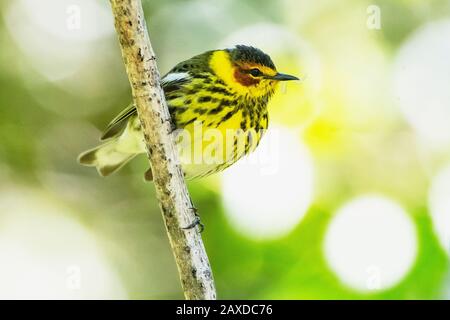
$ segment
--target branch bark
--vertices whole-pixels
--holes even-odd
[[[212,274],[207,255],[200,234],[196,228],[186,230],[182,228],[191,224],[195,218],[192,202],[186,186],[178,158],[177,150],[171,135],[171,121],[163,90],[160,85],[160,77],[156,63],[156,58],[151,45],[144,17],[141,0],[110,0],[115,21],[115,26],[118,36],[124,62],[131,86],[133,97],[144,134],[148,157],[151,165],[156,191],[166,228],[178,269],[182,285],[186,299],[216,299],[216,294]]]

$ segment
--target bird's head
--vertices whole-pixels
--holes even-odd
[[[216,74],[220,78],[231,88],[239,94],[246,97],[255,98],[271,95],[280,81],[299,80],[299,78],[287,74],[279,73],[269,55],[258,49],[250,46],[239,45],[229,49],[213,51],[210,61],[210,67]]]

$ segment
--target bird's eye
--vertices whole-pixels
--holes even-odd
[[[261,71],[259,69],[255,68],[254,68],[250,70],[249,69],[249,74],[250,74],[255,77],[261,76],[263,75]]]

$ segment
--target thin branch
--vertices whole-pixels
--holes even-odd
[[[207,255],[200,234],[196,228],[187,230],[182,228],[191,224],[195,218],[192,202],[186,186],[178,158],[177,150],[171,136],[171,125],[170,116],[163,91],[160,85],[160,77],[156,64],[156,59],[150,41],[143,12],[141,0],[110,0],[115,21],[115,27],[118,35],[124,62],[132,89],[133,97],[144,134],[145,141],[152,170],[157,195],[169,238],[178,268],[179,274],[186,299],[216,299],[216,294],[212,274]]]

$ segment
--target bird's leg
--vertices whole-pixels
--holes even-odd
[[[199,231],[201,234],[204,230],[204,225],[201,221],[198,211],[194,206],[190,206],[192,207],[190,208],[193,212],[195,216],[194,220],[192,223],[185,227],[183,227],[181,228],[187,230],[197,227],[195,226],[199,226]]]

